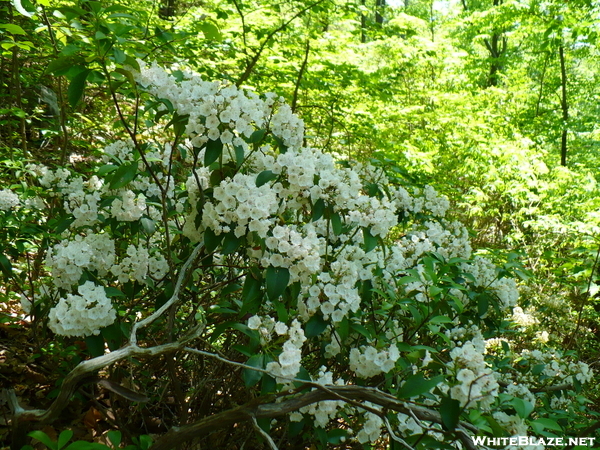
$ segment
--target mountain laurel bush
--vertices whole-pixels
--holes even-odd
[[[171,71],[139,61],[131,71],[138,87],[131,87],[141,99],[135,126],[129,125],[129,137],[106,144],[93,176],[83,176],[66,167],[29,166],[43,190],[35,203],[7,189],[0,191],[0,214],[4,221],[32,209],[34,204],[61,216],[55,225],[61,238],[45,248],[45,272],[21,298],[27,311],[47,311],[47,325],[56,335],[91,337],[117,321],[126,328],[159,306],[155,293],[169,290],[194,245],[205,245],[182,294],[175,333],[181,335],[196,321],[206,324],[200,342],[210,342],[224,353],[264,372],[243,371],[247,390],[263,380],[262,394],[287,393],[301,378],[325,385],[354,385],[375,386],[396,397],[440,411],[444,423],[429,423],[403,413],[391,414],[372,404],[381,416],[339,399],[306,406],[291,414],[288,420],[320,428],[339,426],[341,416],[348,436],[362,443],[374,442],[391,432],[414,444],[424,433],[455,448],[461,448],[452,431],[459,419],[475,425],[481,433],[530,434],[543,428],[539,419],[556,419],[556,403],[574,412],[560,423],[565,433],[572,432],[577,412],[576,392],[591,379],[590,367],[552,349],[533,348],[534,343],[520,342],[511,318],[520,296],[512,272],[481,255],[473,256],[467,228],[449,217],[450,202],[428,186],[418,188],[389,179],[384,166],[358,163],[305,146],[303,121],[274,93],[261,96],[226,83],[205,81],[196,74],[177,69]],[[226,339],[227,333],[242,333],[236,346]],[[562,382],[569,385],[559,390],[543,389]]]

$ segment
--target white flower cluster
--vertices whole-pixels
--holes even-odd
[[[371,346],[364,346],[360,348],[351,348],[349,357],[349,367],[358,376],[362,378],[367,378],[388,372],[394,368],[400,354],[396,345],[391,345],[387,350],[377,351],[377,349]]]
[[[17,194],[8,189],[0,190],[0,211],[7,211],[17,207],[20,203],[20,200]]]
[[[122,258],[119,264],[116,264],[111,267],[111,273],[116,276],[120,283],[124,283],[131,279],[143,284],[147,282],[147,276],[150,275],[156,279],[161,279],[169,271],[168,263],[162,255],[154,256],[150,256],[148,249],[141,245],[135,246],[130,244],[127,249],[126,256]]]
[[[451,387],[450,394],[452,398],[458,400],[463,407],[477,403],[481,408],[485,409],[490,406],[494,399],[498,394],[499,386],[492,370],[487,366],[484,358],[485,352],[485,341],[479,337],[469,341],[465,342],[462,346],[453,348],[450,353],[451,361],[448,365],[449,371],[455,373],[458,384]]]
[[[162,68],[155,64],[149,66],[139,59],[140,72],[134,71],[134,77],[147,91],[159,98],[169,100],[179,115],[190,115],[185,132],[194,147],[203,147],[209,139],[213,141],[220,139],[222,143],[236,145],[248,150],[248,145],[241,137],[250,137],[255,130],[267,127],[289,147],[301,146],[304,133],[304,123],[294,115],[289,107],[277,101],[273,94],[267,94],[265,100],[260,99],[255,93],[247,93],[235,86],[202,80],[199,75],[183,72],[183,80],[179,83]]]
[[[83,237],[77,234],[73,240],[63,240],[49,251],[46,262],[50,269],[56,287],[68,290],[79,282],[84,270],[96,271],[102,277],[109,273],[115,261],[115,247],[114,242],[108,234],[92,234]]]
[[[50,310],[48,326],[54,333],[65,336],[86,336],[99,334],[100,329],[112,324],[116,318],[116,312],[113,308],[110,300],[106,295],[103,287],[95,285],[92,281],[88,281],[77,288],[80,295],[68,294],[66,298],[61,298],[58,304]]]
[[[359,443],[364,444],[368,442],[373,443],[380,437],[383,424],[383,420],[377,415],[370,412],[365,413],[366,420],[361,430],[357,433],[356,438]]]
[[[286,331],[288,338],[284,344],[282,353],[278,356],[278,361],[269,362],[266,367],[266,370],[273,374],[280,383],[288,383],[287,378],[295,377],[300,369],[301,365],[302,350],[303,344],[306,340],[303,330],[299,321],[295,319]]]
[[[465,272],[472,274],[475,279],[475,286],[491,289],[499,298],[502,309],[506,310],[514,306],[519,298],[519,294],[515,280],[508,278],[499,278],[497,274],[497,267],[489,260],[481,256],[476,256],[471,262],[462,264],[461,267]]]
[[[112,203],[111,208],[111,215],[119,221],[135,221],[140,219],[146,210],[146,199],[144,195],[140,193],[137,197],[133,191],[129,190],[126,190],[121,193],[121,198],[115,198]]]
[[[294,416],[294,420],[298,421],[302,420],[302,414],[307,414],[313,416],[315,425],[324,429],[330,421],[335,418],[340,408],[346,406],[345,402],[341,401],[324,401],[320,402],[314,403],[300,409],[298,414]],[[334,385],[343,386],[345,383],[343,379],[333,380],[333,374],[323,366],[319,371],[318,378],[314,382],[324,385]]]
[[[525,328],[533,326],[539,322],[534,316],[528,313],[524,312],[522,308],[517,306],[513,308],[512,317],[512,321],[517,324],[521,327]]]
[[[271,221],[269,219],[280,211],[276,192],[267,184],[256,187],[256,177],[239,173],[232,179],[222,181],[220,185],[214,188],[214,197],[215,203],[206,203],[203,210],[203,223],[208,227],[214,230],[217,235],[233,231],[237,237],[243,236],[249,231],[255,232],[262,238],[266,238]]]
[[[589,365],[583,362],[575,362],[567,360],[559,351],[553,351],[544,352],[537,350],[523,350],[520,356],[523,360],[528,361],[531,367],[543,365],[543,369],[539,375],[527,374],[520,375],[515,381],[529,385],[535,385],[540,383],[540,376],[545,377],[544,384],[548,384],[548,379],[552,379],[552,384],[559,384],[564,383],[571,384],[576,380],[582,384],[590,382],[593,378],[593,372]]]
[[[419,434],[423,433],[423,428],[414,418],[402,413],[397,413],[398,423],[397,427],[400,432],[407,435],[412,435]]]

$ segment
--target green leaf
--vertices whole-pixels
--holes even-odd
[[[115,172],[111,179],[109,187],[112,191],[120,188],[124,186],[134,179],[137,173],[138,167],[138,162],[131,162],[133,163],[125,164],[121,165]]]
[[[534,409],[534,405],[528,401],[522,399],[515,396],[510,402],[513,406],[518,415],[523,419],[526,419],[531,413]]]
[[[327,442],[331,444],[338,445],[342,444],[343,443],[347,440],[348,435],[347,431],[341,428],[335,428],[327,432]]]
[[[289,282],[290,276],[289,269],[280,267],[276,268],[271,266],[267,268],[266,275],[266,289],[269,300],[275,300],[282,295]]]
[[[321,198],[317,200],[313,206],[312,211],[312,218],[311,216],[312,221],[316,221],[320,219],[323,215],[325,211],[325,204],[324,200]]]
[[[236,163],[238,167],[241,166],[244,161],[244,148],[241,146],[234,146],[234,149],[236,157]]]
[[[85,337],[86,345],[91,356],[94,357],[102,356],[104,353],[104,338],[100,335],[93,335]]]
[[[204,166],[208,166],[217,160],[221,156],[223,148],[223,144],[220,139],[215,140],[209,140],[206,145],[204,159]]]
[[[245,368],[244,368],[242,372],[242,376],[244,380],[246,387],[251,387],[258,383],[262,378],[265,373],[261,372]],[[246,365],[257,368],[264,369],[264,355],[262,354],[251,356],[246,363]]]
[[[440,414],[445,429],[451,431],[455,429],[458,424],[460,416],[461,411],[460,402],[456,400],[449,397],[443,397],[440,403]]]
[[[73,435],[73,431],[71,430],[63,430],[60,434],[58,438],[57,445],[58,450],[62,449],[71,439]]]
[[[334,234],[338,236],[342,234],[343,229],[343,225],[341,217],[339,213],[333,213],[331,216],[331,224]]]
[[[452,323],[452,319],[446,316],[436,316],[429,320],[429,322],[432,324],[445,323]]]
[[[540,418],[530,422],[533,429],[537,434],[544,429],[548,429],[561,432],[563,431],[562,427],[554,420],[546,418]]]
[[[101,177],[118,169],[119,166],[111,164],[107,164],[99,167],[96,173],[100,177]]]
[[[258,175],[256,179],[256,186],[259,187],[274,179],[275,179],[279,176],[278,175],[273,173],[271,170],[265,170]]]
[[[240,313],[241,315],[250,314],[255,314],[259,310],[261,303],[261,288],[262,284],[261,280],[255,278],[252,274],[248,273],[246,276],[241,296],[242,300],[242,307]]]
[[[310,338],[317,336],[323,332],[327,328],[327,323],[324,319],[320,314],[314,314],[309,320],[306,324],[305,329],[305,337]]]
[[[57,450],[57,443],[53,441],[52,440],[47,434],[42,431],[38,430],[36,430],[29,433],[28,432],[28,436],[35,439],[39,441],[45,445],[51,450]]]
[[[264,137],[266,133],[266,130],[262,129],[261,129],[254,131],[251,135],[248,140],[248,143],[257,143],[261,141]]]
[[[15,24],[0,24],[0,28],[6,29],[8,31],[12,34],[26,35],[27,33],[19,26]]]
[[[114,449],[118,449],[120,445],[122,437],[120,431],[116,430],[112,430],[107,433],[108,438],[112,444]]]
[[[224,236],[223,245],[221,251],[222,254],[227,255],[235,252],[239,247],[242,241],[242,237],[237,237],[234,231],[231,231]]]
[[[139,444],[140,450],[148,450],[152,444],[152,437],[148,435],[140,435],[139,438]]]
[[[12,275],[12,266],[9,259],[3,254],[0,253],[0,268],[3,274],[7,277],[11,277]]]
[[[74,77],[71,81],[67,92],[69,103],[71,107],[75,107],[79,102],[83,95],[84,90],[86,81],[88,76],[92,71],[89,69],[85,69]]]
[[[443,381],[444,377],[440,375],[430,379],[425,379],[422,373],[419,372],[406,380],[404,384],[400,388],[397,394],[397,398],[412,398],[428,392]]]
[[[204,235],[204,241],[207,252],[211,253],[216,250],[216,249],[222,240],[224,236],[223,234],[217,235],[215,233],[211,228],[206,228]]]
[[[104,287],[105,292],[106,296],[110,298],[113,297],[126,297],[126,294],[125,294],[120,290],[114,287]]]
[[[151,219],[146,217],[142,217],[140,220],[142,227],[146,234],[150,235],[152,234],[156,231],[156,227],[155,222]]]
[[[210,22],[204,22],[199,25],[200,29],[204,35],[206,39],[211,40],[222,41],[222,36],[219,30],[216,25]]]
[[[108,450],[106,445],[96,443],[92,443],[85,441],[78,440],[78,441],[73,442],[67,446],[64,450]]]
[[[543,372],[546,366],[545,364],[536,364],[532,369],[532,374],[537,376]]]
[[[364,239],[365,251],[367,253],[371,251],[377,246],[378,240],[377,238],[373,236],[368,228],[363,228],[363,235]]]
[[[132,72],[129,71],[119,67],[117,67],[116,69],[115,67],[115,72],[119,73],[125,76],[128,80],[132,86],[136,86],[136,83],[134,78]],[[123,58],[123,63],[125,60],[125,58]]]

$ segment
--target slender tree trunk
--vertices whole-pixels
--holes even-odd
[[[296,112],[297,107],[297,103],[300,85],[307,66],[309,56],[310,52],[310,39],[307,39],[304,58],[299,71],[298,76],[295,87],[291,106],[292,112]]]
[[[382,25],[384,20],[383,12],[385,8],[386,5],[385,0],[376,0],[375,19],[376,23]]]
[[[365,12],[361,12],[361,43],[365,43],[366,41],[366,17],[364,13]],[[366,6],[366,0],[362,0],[362,6]]]
[[[167,20],[172,18],[175,16],[176,6],[176,0],[163,0],[162,2],[162,6],[160,7],[159,12],[160,17]]]
[[[563,124],[562,125],[561,148],[561,165],[566,166],[567,148],[567,132],[569,115],[568,111],[567,92],[567,78],[564,51],[564,46],[562,43],[559,47],[559,53],[561,73],[561,104]]]

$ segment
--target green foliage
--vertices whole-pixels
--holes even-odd
[[[312,370],[321,363],[318,339],[335,332],[343,342],[385,344],[375,321],[402,310],[401,326],[406,340],[398,365],[402,375],[383,380],[398,397],[408,399],[434,392],[441,379],[422,372],[409,375],[411,365],[449,342],[445,333],[456,324],[480,323],[503,338],[491,360],[500,373],[534,378],[542,390],[549,365],[514,357],[528,344],[576,349],[583,361],[593,361],[598,351],[599,288],[597,255],[599,226],[597,97],[598,55],[594,8],[585,2],[467,2],[451,11],[434,10],[432,1],[411,1],[406,8],[384,8],[384,24],[377,23],[373,9],[356,2],[191,2],[170,20],[140,2],[66,1],[11,2],[0,5],[0,40],[2,71],[0,79],[0,180],[26,203],[17,213],[0,210],[0,274],[4,284],[0,297],[7,305],[30,290],[31,280],[47,275],[44,263],[48,250],[70,233],[74,218],[37,183],[40,176],[28,163],[62,166],[75,175],[93,173],[113,190],[128,189],[153,172],[154,161],[143,159],[151,149],[140,147],[133,161],[110,160],[97,165],[99,143],[122,135],[137,141],[143,128],[161,129],[178,154],[169,161],[171,174],[183,173],[186,148],[180,146],[190,117],[177,115],[168,100],[143,98],[129,69],[139,68],[136,58],[179,64],[178,77],[189,67],[209,78],[240,82],[260,92],[273,91],[287,99],[306,122],[306,143],[349,159],[367,160],[384,168],[395,182],[406,187],[430,185],[452,198],[452,215],[470,225],[475,249],[499,265],[498,279],[515,276],[521,280],[521,308],[537,321],[522,326],[499,314],[498,300],[481,289],[466,289],[473,276],[459,262],[433,253],[422,259],[423,274],[408,272],[385,290],[361,285],[361,296],[373,306],[332,327],[319,313],[304,325],[313,349]],[[186,281],[192,303],[169,318],[168,326],[189,327],[194,318],[211,317],[210,344],[235,353],[248,366],[264,369],[278,354],[260,351],[260,333],[245,326],[245,318],[256,315],[267,301],[274,304],[274,315],[283,322],[295,308],[289,270],[271,265],[236,278],[230,272],[241,264],[236,255],[249,245],[264,246],[232,232],[217,234],[208,229],[202,237],[208,253],[201,261],[204,268],[223,255],[228,263],[218,272],[197,271]],[[164,225],[176,215],[166,207],[163,218],[146,214],[134,223],[124,224],[105,216],[100,226],[121,239],[117,253],[124,257],[129,242],[143,243],[160,233],[169,233],[169,274],[144,286],[136,281],[104,286],[107,296],[122,304],[116,324],[87,339],[83,355],[67,340],[41,344],[44,354],[62,362],[61,377],[84,358],[119,348],[126,340],[134,316],[165,304],[173,293],[175,267],[188,256],[189,242],[179,229]],[[563,410],[513,397],[499,400],[500,407],[524,420],[537,433],[564,433],[581,427],[582,415],[593,418],[583,397]],[[212,185],[235,175],[249,156],[241,147],[231,149],[218,138],[192,150],[211,174]],[[461,409],[456,400],[444,395],[439,409],[445,430],[454,430],[461,417],[495,432],[502,429],[492,418]],[[245,398],[246,392],[274,392],[274,378],[245,367],[228,392],[232,398]],[[321,198],[304,211],[312,221],[326,220],[332,236],[344,236],[350,229],[345,217]],[[151,367],[139,362],[139,373],[155,400],[163,398],[161,383],[178,382],[173,367]],[[30,317],[43,342],[48,312],[59,296],[35,291],[26,293],[31,299]],[[55,443],[41,432],[31,435],[52,450],[76,450],[87,445],[64,431]],[[267,128],[257,128],[246,140],[255,152],[275,139]],[[322,447],[341,444],[348,434],[344,429],[326,429],[319,436]],[[407,287],[422,275],[431,285],[423,305]],[[383,241],[364,227],[360,230],[365,252],[375,252]],[[192,358],[182,362],[181,371],[196,374],[216,367]],[[270,168],[256,174],[256,187],[271,186],[280,180]],[[567,168],[559,165],[561,139],[566,129],[568,138]],[[199,210],[213,194],[209,188],[187,207]],[[569,118],[565,121],[559,92],[567,84]],[[212,381],[202,388],[189,387],[191,400],[208,394]],[[567,83],[563,78],[558,56],[560,47],[565,51]],[[502,256],[504,250],[518,250],[523,260]],[[86,271],[80,282],[96,280],[99,274]],[[147,202],[153,206],[164,203],[160,193]],[[228,166],[222,162],[226,151],[236,154]],[[217,411],[209,402],[202,405],[208,415]],[[563,391],[547,397],[559,404]],[[444,357],[434,356],[432,367],[441,365]],[[115,449],[121,436],[108,435]],[[183,196],[187,188],[182,183],[174,188]],[[462,294],[476,307],[469,311]],[[400,237],[408,230],[400,226],[395,233]],[[275,142],[282,154],[286,149],[282,142]]]

